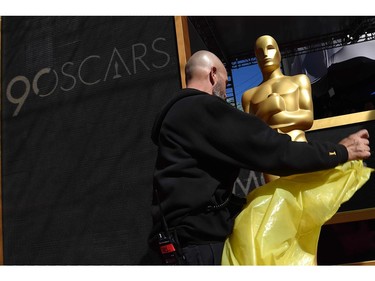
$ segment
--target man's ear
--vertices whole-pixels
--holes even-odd
[[[212,85],[216,85],[215,84],[217,80],[216,75],[217,75],[217,71],[216,67],[212,67],[210,72],[209,75],[210,82]]]

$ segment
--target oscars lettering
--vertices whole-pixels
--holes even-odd
[[[171,61],[170,55],[165,51],[160,48],[167,43],[165,38],[158,37],[148,46],[143,43],[137,43],[130,46],[131,54],[123,54],[114,46],[110,59],[105,59],[99,55],[89,55],[79,62],[68,61],[61,65],[61,67],[56,69],[49,67],[42,68],[30,79],[23,75],[18,75],[11,79],[6,88],[6,96],[8,101],[16,106],[12,117],[16,117],[19,113],[32,91],[37,97],[44,98],[50,96],[58,91],[67,92],[73,90],[76,86],[78,82],[86,86],[90,86],[116,79],[126,79],[127,77],[134,76],[143,71],[149,71],[166,67]],[[89,73],[92,69],[95,66],[95,73],[105,73],[104,76],[89,80],[85,77],[85,73]],[[47,81],[48,89],[40,88],[41,81]],[[158,59],[158,62],[153,61],[147,63],[144,59],[148,57],[154,59]],[[125,55],[131,56],[131,60],[124,60]]]

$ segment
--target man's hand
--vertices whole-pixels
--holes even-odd
[[[365,159],[371,156],[369,142],[369,134],[367,130],[363,129],[341,140],[341,141],[338,143],[343,145],[347,148],[348,152],[348,161],[353,160],[358,160]]]

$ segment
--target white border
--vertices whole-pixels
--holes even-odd
[[[355,2],[346,2],[342,0],[315,0],[311,1],[291,0],[266,0],[262,1],[236,0],[223,1],[219,0],[213,1],[191,0],[187,1],[181,0],[110,0],[101,1],[95,0],[90,1],[64,0],[53,1],[49,0],[19,0],[15,1],[3,1],[0,10],[0,16],[11,15],[157,15],[179,15],[183,16],[196,15],[239,15],[243,16],[260,15],[324,15],[328,16],[341,15],[375,15],[375,8]]]
[[[108,280],[112,281],[137,280],[151,280],[155,281],[176,280],[182,281],[201,280],[229,281],[230,280],[265,280],[288,281],[312,281],[332,279],[343,281],[351,281],[358,278],[365,280],[370,280],[374,276],[375,270],[375,266],[330,266],[326,267],[322,266],[4,266],[0,268],[0,279],[5,280],[51,281],[82,280],[99,281]]]

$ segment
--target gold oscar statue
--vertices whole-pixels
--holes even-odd
[[[222,265],[316,265],[318,240],[322,225],[330,219],[337,211],[342,203],[350,199],[355,192],[368,180],[373,169],[364,166],[362,161],[354,160],[330,169],[309,173],[280,177],[264,174],[267,183],[255,189],[247,195],[247,202],[240,214],[236,217],[233,230],[225,241],[222,258]],[[306,142],[305,132],[313,125],[313,107],[310,82],[307,76],[303,74],[292,76],[283,75],[280,67],[281,57],[277,42],[270,36],[266,35],[258,38],[255,44],[255,51],[257,60],[263,75],[263,82],[258,86],[248,90],[243,94],[242,103],[245,112],[254,114],[263,120],[274,129],[289,135],[293,141]]]
[[[258,86],[250,89],[245,92],[242,97],[242,105],[245,112],[254,114],[265,122],[272,128],[282,133],[288,134],[293,141],[307,142],[305,135],[305,131],[311,128],[314,119],[313,114],[313,105],[311,91],[311,84],[309,78],[303,74],[292,76],[284,76],[281,70],[281,56],[278,45],[274,38],[268,35],[264,35],[257,39],[255,45],[255,53],[259,67],[263,76],[263,82]],[[264,174],[265,181],[269,182],[279,177],[272,175]]]

